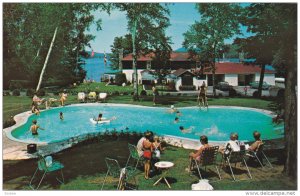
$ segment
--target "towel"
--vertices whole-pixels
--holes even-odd
[[[213,187],[207,182],[210,180],[205,179],[201,179],[203,180],[198,180],[200,181],[196,184],[192,184],[191,188],[193,189],[191,190],[213,190]]]

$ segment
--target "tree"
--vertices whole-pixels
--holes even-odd
[[[264,78],[265,66],[272,63],[274,52],[271,48],[275,48],[277,43],[277,38],[273,30],[274,26],[274,22],[273,20],[276,14],[273,9],[273,4],[252,4],[244,9],[244,18],[241,22],[247,27],[247,31],[252,33],[255,35],[247,38],[235,40],[235,43],[239,44],[244,52],[246,52],[248,58],[255,58],[255,63],[261,65],[261,70],[258,91],[258,97],[261,97],[262,90],[262,86]]]
[[[120,49],[123,49],[123,55],[127,55],[131,53],[133,49],[132,48],[132,42],[131,35],[129,34],[124,35],[126,36],[116,37],[114,39],[113,45],[111,45],[111,48],[112,54],[110,55],[111,63],[112,68],[117,69],[119,68],[119,55]]]
[[[3,7],[3,23],[4,27],[3,36],[4,51],[3,49],[4,61],[3,68],[4,86],[7,88],[9,81],[13,79],[23,79],[32,81],[33,87],[37,84],[42,67],[47,54],[50,43],[52,39],[55,28],[58,27],[56,40],[48,62],[49,66],[45,69],[45,81],[63,80],[66,84],[81,80],[85,77],[85,72],[81,66],[83,62],[79,60],[81,55],[84,55],[84,49],[94,37],[86,32],[91,24],[94,23],[94,16],[90,13],[94,10],[99,9],[103,11],[109,11],[109,5],[105,4],[89,4],[67,3],[56,4],[52,3],[25,3],[15,4],[5,3]],[[101,20],[96,22],[100,30]]]
[[[213,90],[214,96],[216,96],[215,83],[215,70],[216,72],[215,64],[216,58],[220,58],[220,53],[224,50],[225,46],[224,41],[230,38],[234,35],[239,33],[239,25],[240,7],[238,4],[228,3],[203,3],[195,5],[201,15],[200,21],[196,21],[184,35],[184,42],[183,44],[190,52],[198,54],[199,58],[205,65],[210,67],[212,72]]]
[[[169,24],[169,20],[165,15],[169,15],[169,11],[167,7],[162,5],[158,3],[121,3],[114,5],[122,11],[125,11],[128,21],[128,28],[132,37],[132,44],[133,64],[134,76],[133,80],[134,92],[134,99],[138,100],[137,61],[137,57],[142,54],[146,54],[152,51],[171,51],[170,42],[170,38],[165,36],[165,31]]]
[[[286,75],[284,106],[285,139],[286,157],[286,161],[283,172],[294,179],[297,179],[297,101],[296,89],[297,79],[297,4],[293,3],[286,4],[272,3],[259,3],[257,4],[252,4],[247,8],[248,12],[246,22],[250,31],[255,33],[255,35],[245,41],[243,44],[250,49],[251,54],[261,62],[268,63],[272,63],[276,66],[284,66]],[[256,44],[260,44],[257,47]]]

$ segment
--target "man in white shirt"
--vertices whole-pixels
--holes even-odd
[[[225,144],[224,148],[221,149],[221,153],[222,151],[225,157],[229,155],[231,151],[235,151],[234,152],[240,151],[240,143],[237,139],[238,137],[237,133],[231,133],[230,138],[230,140]]]

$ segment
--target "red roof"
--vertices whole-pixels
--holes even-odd
[[[256,65],[247,65],[240,63],[225,62],[223,63],[216,63],[216,74],[249,74],[260,73],[261,69],[260,66]],[[276,71],[270,70],[265,70],[265,73],[273,74]],[[207,73],[211,73],[211,70],[210,72]]]
[[[154,56],[154,53],[149,53],[151,54],[141,55],[139,56],[137,60],[140,61],[151,61]],[[133,59],[132,53],[130,54],[129,54],[122,59],[124,61],[132,61]]]
[[[256,65],[246,65],[242,63],[224,62],[222,63],[216,63],[216,74],[249,74],[260,73],[261,69],[260,66]],[[177,52],[172,52],[170,56],[170,61],[188,61],[195,60],[191,58],[189,53]],[[138,57],[138,61],[151,61],[155,54],[151,53],[146,55],[142,55]],[[124,61],[132,61],[132,54],[130,54],[121,59]],[[265,73],[274,74],[275,72],[276,71],[270,70],[265,70]],[[207,72],[204,73],[206,74],[211,74],[211,71]]]
[[[191,61],[192,59],[189,53],[173,52],[171,52],[170,57],[170,61]],[[153,57],[154,59],[155,54],[153,53],[148,53],[150,54],[142,55],[141,54],[138,58],[138,61],[151,61]],[[132,54],[133,53],[129,54],[122,59],[124,61],[132,61],[133,57],[132,58]]]

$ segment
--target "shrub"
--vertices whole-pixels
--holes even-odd
[[[127,82],[126,75],[125,73],[117,73],[115,79],[115,81],[116,85],[121,86],[122,84]]]
[[[116,96],[120,95],[119,91],[115,91],[111,94],[114,95],[118,95]]]
[[[3,96],[10,96],[10,92],[8,91],[3,91]]]
[[[35,90],[33,89],[27,89],[26,94],[26,96],[33,97],[35,92]]]
[[[16,89],[15,90],[14,89],[12,93],[13,95],[14,96],[20,96],[20,90]]]
[[[13,118],[12,116],[10,119],[4,121],[3,128],[6,128],[12,126],[16,123],[14,119]]]
[[[229,90],[229,97],[235,97],[237,94],[236,90],[231,88]]]
[[[175,91],[176,90],[175,86],[175,82],[171,81],[170,81],[167,86],[167,90],[171,91]]]
[[[124,92],[123,95],[128,95],[129,93],[128,92]]]
[[[142,96],[147,96],[147,92],[144,90],[142,90],[140,94]]]
[[[257,98],[258,96],[258,91],[254,91],[253,93],[253,97]]]
[[[10,80],[9,85],[9,89],[12,90],[18,89],[27,88],[31,87],[32,83],[31,81],[25,80]]]
[[[39,89],[37,92],[37,96],[45,96],[45,94],[46,94],[44,89]]]
[[[194,85],[183,85],[185,86],[181,86],[180,85],[179,90],[183,90],[181,91],[186,90],[196,90],[196,86]]]

